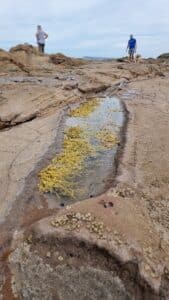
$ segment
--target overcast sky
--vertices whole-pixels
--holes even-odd
[[[5,0],[1,2],[0,17],[0,48],[8,49],[15,44],[29,42],[27,43],[36,44],[35,37],[36,25],[40,23],[49,35],[46,47],[47,52],[62,52],[68,55],[77,56],[96,56],[117,57],[125,55],[125,50],[129,34],[133,33],[137,39],[138,43],[138,53],[147,57],[153,57],[165,52],[169,52],[169,0],[149,0],[145,1],[141,0]]]

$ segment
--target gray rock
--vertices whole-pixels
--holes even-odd
[[[114,276],[112,272],[103,271],[90,267],[76,267],[64,265],[59,265],[54,268],[47,264],[37,254],[30,252],[29,248],[25,244],[24,249],[18,249],[11,255],[10,259],[13,276],[12,284],[13,294],[21,299],[28,300],[32,299],[37,300],[43,299],[44,300],[53,300],[51,299],[60,300],[104,300],[128,300],[132,299],[128,295],[120,279]]]

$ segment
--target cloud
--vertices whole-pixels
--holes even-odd
[[[15,44],[27,42],[35,45],[35,32],[37,24],[42,24],[44,28],[49,34],[49,38],[47,42],[47,51],[52,52],[63,52],[68,55],[81,56],[89,55],[114,57],[124,55],[128,37],[130,33],[134,34],[138,41],[138,49],[139,53],[145,56],[156,56],[163,52],[167,52],[169,48],[169,43],[168,39],[169,31],[169,20],[168,16],[169,4],[168,0],[150,0],[143,3],[141,0],[120,0],[116,1],[108,0],[47,0],[28,1],[14,0],[5,0],[1,5],[0,15],[1,41],[0,47],[7,49]]]

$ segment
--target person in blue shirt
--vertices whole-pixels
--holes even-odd
[[[136,53],[137,47],[137,42],[135,38],[134,39],[133,35],[130,35],[130,38],[128,42],[127,49],[127,50],[129,54],[129,59],[130,61],[134,61],[134,54]]]

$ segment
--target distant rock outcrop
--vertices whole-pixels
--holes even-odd
[[[160,59],[169,59],[169,53],[163,53],[165,54],[162,54],[156,58]]]
[[[11,48],[9,51],[11,53],[15,53],[21,51],[23,51],[27,53],[28,54],[36,54],[34,55],[38,54],[37,49],[33,46],[29,44],[18,44],[20,45],[16,45],[16,46]]]
[[[117,60],[115,61],[120,62],[128,62],[128,57],[120,57],[122,58],[117,58]]]
[[[56,65],[61,64],[67,66],[77,66],[85,64],[84,60],[80,59],[79,59],[68,57],[60,53],[56,53],[58,54],[53,54],[49,56],[49,61]]]

